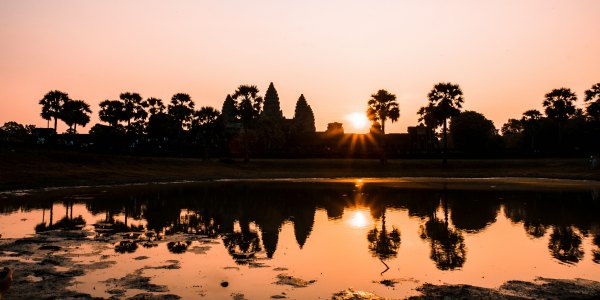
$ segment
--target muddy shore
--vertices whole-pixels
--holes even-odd
[[[119,276],[98,282],[94,289],[104,293],[108,297],[99,297],[77,291],[78,278],[89,272],[110,268],[115,262],[110,255],[101,255],[99,260],[91,261],[84,258],[97,256],[104,251],[131,239],[131,232],[110,236],[100,236],[87,231],[70,231],[56,230],[21,239],[4,239],[0,241],[1,264],[14,270],[14,282],[2,299],[102,299],[106,298],[123,299],[181,299],[181,295],[165,286],[153,283],[151,278],[145,275],[143,271],[161,269],[175,274],[180,267],[178,260],[171,260],[155,265],[147,265],[125,276]],[[437,285],[426,283],[417,288],[419,294],[410,299],[549,299],[597,299],[600,295],[600,282],[581,279],[561,279],[539,278],[531,282],[519,281],[509,281],[496,288],[486,288],[468,285]],[[210,238],[178,235],[159,240],[146,241],[157,246],[168,245],[175,240],[186,240],[187,250],[201,255],[205,250],[215,244]],[[323,296],[323,298],[340,299],[384,299],[367,291],[354,290],[350,287],[346,290]],[[283,274],[277,275],[278,281],[271,283],[288,285],[294,288],[304,288],[312,282]],[[231,299],[246,299],[243,293],[232,293]],[[288,297],[284,293],[271,297],[275,299],[284,299]],[[85,245],[89,246],[84,252],[80,248]],[[135,260],[143,260],[148,258],[141,256]],[[206,291],[205,297],[210,298],[210,292]]]

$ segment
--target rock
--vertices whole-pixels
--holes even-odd
[[[277,276],[278,281],[274,283],[276,284],[285,285],[289,285],[295,287],[306,287],[311,284],[317,281],[313,280],[307,281],[303,279],[284,274],[283,273],[278,275]]]
[[[223,287],[228,287],[229,283],[227,281],[223,281],[219,284]]]
[[[332,298],[334,300],[383,300],[384,298],[378,296],[372,293],[367,292],[363,291],[354,290],[353,288],[349,288],[349,289],[335,293]]]

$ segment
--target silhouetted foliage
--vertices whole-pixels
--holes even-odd
[[[219,121],[221,114],[217,110],[212,107],[202,107],[194,113],[194,118],[192,121],[192,126],[191,133],[197,140],[201,142],[205,158],[209,158],[210,151],[218,145],[221,139],[222,125]]]
[[[596,121],[600,121],[600,83],[596,83],[598,84],[593,85],[590,89],[585,91],[585,101],[587,104],[586,110],[587,114],[591,119]]]
[[[385,260],[396,257],[399,248],[401,243],[401,236],[400,232],[397,228],[393,227],[391,231],[388,232],[385,221],[385,207],[381,218],[382,220],[382,226],[381,231],[376,227],[369,231],[367,237],[369,244],[368,248],[373,256]]]
[[[88,104],[82,100],[70,100],[65,102],[62,108],[60,115],[60,119],[64,122],[69,126],[69,132],[77,134],[77,125],[80,125],[84,127],[89,123],[91,110]]]
[[[371,98],[368,102],[367,116],[370,120],[375,122],[379,122],[381,126],[381,130],[385,135],[385,122],[389,119],[393,123],[397,121],[400,116],[400,112],[398,104],[396,100],[396,96],[392,94],[385,90],[380,90],[376,93],[371,95]]]
[[[181,124],[176,121],[168,114],[159,112],[150,116],[147,127],[147,132],[150,138],[152,138],[162,143],[169,140],[169,138],[174,139],[179,131],[181,130]]]
[[[148,105],[148,111],[151,116],[154,115],[165,112],[166,108],[162,100],[162,99],[151,97],[146,100],[146,101]]]
[[[427,96],[429,102],[427,106],[420,109],[418,113],[421,117],[420,120],[430,127],[436,128],[442,125],[443,135],[443,150],[443,167],[447,164],[446,158],[447,148],[447,119],[459,114],[464,100],[462,91],[458,85],[450,83],[437,83]]]
[[[40,105],[42,105],[42,110],[41,114],[42,118],[47,120],[54,119],[54,127],[55,133],[57,128],[57,121],[60,117],[62,110],[63,106],[66,102],[70,100],[68,94],[57,90],[53,90],[44,95],[44,96],[39,102]]]
[[[259,91],[257,87],[253,85],[240,85],[231,97],[235,101],[236,109],[236,113],[243,126],[244,154],[244,160],[245,162],[249,161],[249,142],[248,131],[252,125],[253,122],[257,119],[261,112],[261,106],[263,101],[262,97],[258,95]]]
[[[549,93],[545,95],[545,100],[543,101],[543,105],[545,108],[545,112],[548,118],[553,119],[559,121],[564,121],[575,115],[576,111],[574,104],[573,104],[577,99],[576,95],[570,89],[566,88],[561,88],[559,89],[554,89]]]
[[[396,100],[396,96],[385,90],[380,90],[376,93],[371,95],[371,98],[368,102],[367,116],[370,121],[380,123],[381,136],[380,140],[381,154],[381,162],[385,164],[386,158],[385,135],[385,123],[388,119],[393,123],[397,121],[400,116],[400,112],[398,104]]]
[[[548,247],[553,257],[565,263],[578,263],[583,257],[582,239],[580,235],[574,232],[573,228],[560,226],[561,227],[555,227],[553,232],[550,236],[550,239]]]
[[[29,134],[28,129],[23,125],[13,121],[9,121],[9,122],[4,123],[2,127],[0,127],[0,137],[10,138],[25,139]]]
[[[99,115],[100,120],[106,122],[115,129],[119,126],[119,122],[126,120],[125,108],[123,102],[116,100],[105,100],[99,103],[100,108]]]
[[[171,102],[168,106],[168,114],[179,126],[181,130],[189,129],[190,127],[194,112],[194,103],[189,95],[184,93],[177,93],[171,98]]]
[[[497,136],[497,132],[492,121],[487,119],[480,113],[472,111],[465,111],[451,118],[450,130],[453,142],[456,148],[471,153],[481,153],[486,150],[490,150],[494,148]]]
[[[120,98],[123,103],[123,120],[127,122],[127,133],[142,134],[145,126],[145,121],[148,115],[146,108],[149,107],[149,103],[142,98],[138,93],[133,93],[128,92],[120,94]]]

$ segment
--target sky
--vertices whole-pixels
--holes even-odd
[[[46,121],[41,118],[39,101],[48,91],[57,89],[68,93],[72,99],[82,99],[91,105],[93,115],[84,132],[97,122],[98,103],[106,99],[118,99],[121,92],[138,92],[145,98],[158,97],[168,102],[175,93],[189,93],[197,107],[212,106],[220,110],[227,94],[232,94],[240,84],[256,84],[263,95],[271,81],[276,86],[284,115],[292,119],[297,98],[303,93],[315,113],[317,131],[324,131],[330,122],[342,122],[347,133],[355,131],[346,119],[348,114],[366,111],[368,98],[382,88],[397,96],[401,114],[398,122],[386,125],[386,133],[399,133],[418,123],[417,109],[427,104],[426,95],[438,81],[459,84],[464,93],[464,109],[478,111],[493,121],[498,130],[509,118],[518,118],[528,109],[542,109],[543,96],[554,88],[569,87],[579,96],[578,106],[583,107],[583,92],[600,81],[600,1],[509,0],[497,1],[354,1],[350,0],[314,1],[211,1],[31,0],[0,0],[0,124],[10,121],[46,127]],[[59,132],[67,128],[59,121]]]

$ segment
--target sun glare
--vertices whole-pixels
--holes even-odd
[[[350,225],[353,227],[355,227],[360,228],[365,227],[368,225],[368,221],[363,211],[355,211],[352,217],[353,218],[349,220]]]
[[[347,115],[346,118],[351,124],[354,129],[361,132],[366,132],[368,128],[369,123],[368,119],[364,113],[355,112]]]

